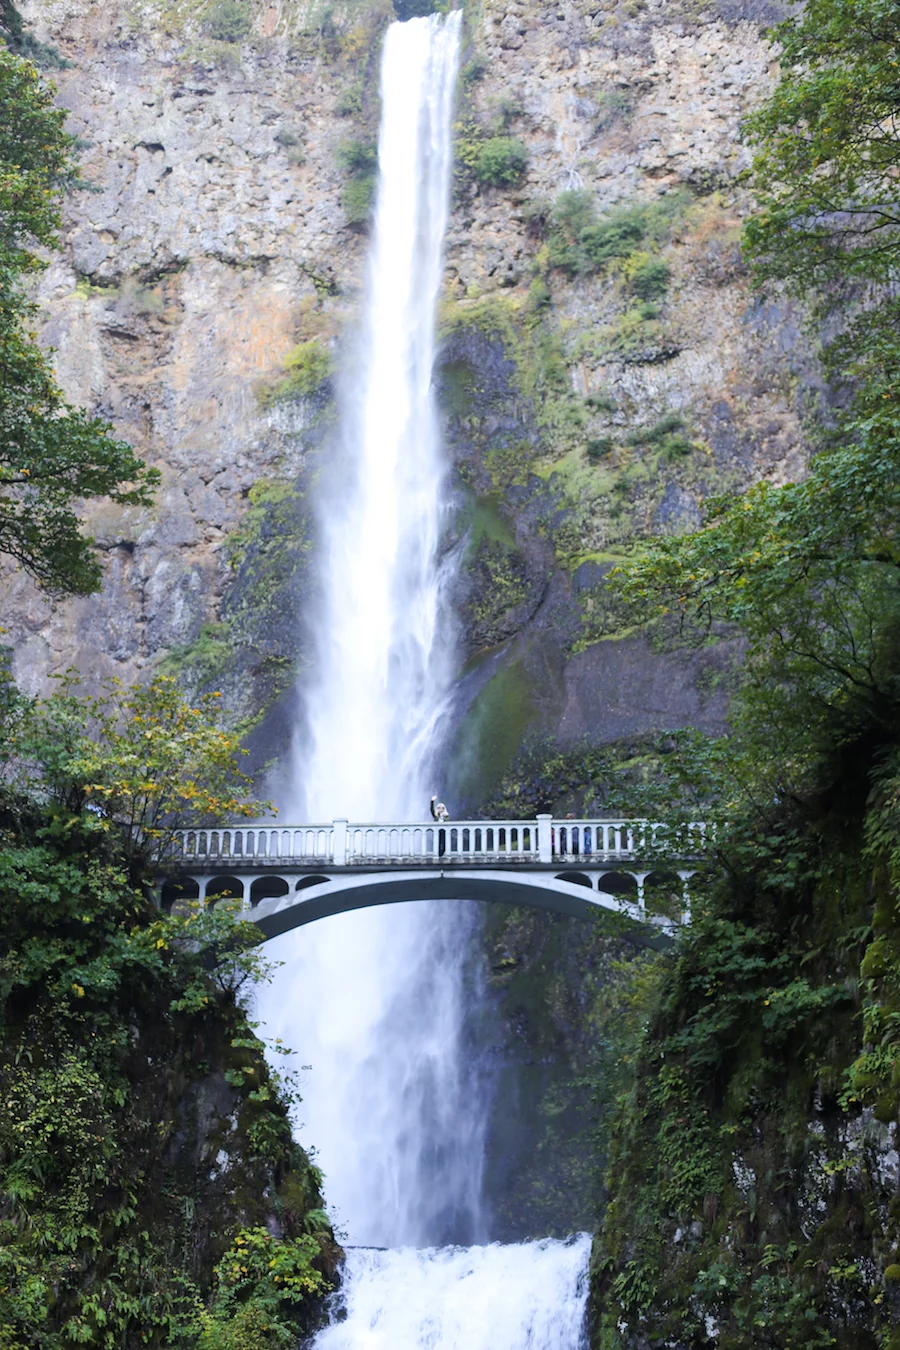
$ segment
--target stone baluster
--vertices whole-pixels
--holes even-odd
[[[689,880],[694,874],[694,870],[684,870],[678,869],[678,876],[682,880],[683,892],[683,910],[681,918],[682,924],[689,925],[691,921],[691,903],[689,889]]]

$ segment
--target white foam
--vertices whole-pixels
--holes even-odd
[[[511,1245],[421,1250],[409,1248],[389,1251],[349,1250],[342,1297],[347,1319],[333,1323],[314,1339],[315,1350],[578,1350],[583,1346],[590,1237],[584,1233],[566,1242],[550,1240]]]

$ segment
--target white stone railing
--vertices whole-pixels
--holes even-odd
[[[698,857],[709,851],[715,829],[702,822],[687,822],[670,835],[668,827],[645,821],[555,819],[548,814],[529,820],[475,820],[398,824],[352,823],[342,819],[319,825],[256,824],[177,830],[163,849],[161,859],[172,865],[258,867],[294,865],[339,867],[371,864],[532,863],[632,861],[652,857]]]

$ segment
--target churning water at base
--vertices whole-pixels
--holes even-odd
[[[513,1245],[415,1250],[410,1247],[393,1251],[349,1250],[344,1285],[341,1295],[347,1318],[333,1324],[315,1338],[315,1350],[578,1350],[582,1343],[590,1237],[583,1233],[565,1243],[551,1240]]]
[[[475,1057],[465,1045],[466,1007],[472,1000],[472,922],[466,905],[400,905],[341,915],[285,935],[272,944],[272,956],[285,963],[259,1005],[268,1036],[280,1036],[312,1066],[304,1087],[302,1142],[316,1148],[331,1212],[346,1241],[399,1250],[350,1250],[343,1297],[347,1315],[314,1340],[324,1350],[577,1350],[584,1307],[585,1240],[500,1247],[448,1247],[435,1244],[483,1241],[487,1232],[481,1197],[486,1111]],[[313,676],[304,689],[305,721],[295,746],[293,790],[284,814],[308,821],[422,820],[431,790],[453,673],[452,615],[445,597],[453,563],[440,561],[446,476],[432,391],[436,310],[449,196],[452,108],[458,56],[460,13],[390,25],[384,43],[378,189],[364,316],[359,342],[346,361],[340,394],[341,433],[320,488],[321,595]]]

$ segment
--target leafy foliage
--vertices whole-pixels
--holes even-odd
[[[548,252],[551,265],[563,269],[570,277],[591,273],[617,260],[626,259],[647,243],[658,246],[667,239],[673,221],[686,208],[686,196],[676,191],[656,202],[617,207],[599,218],[594,195],[584,188],[561,193],[553,204],[549,220]],[[635,293],[647,300],[664,294],[668,282],[668,267],[662,260],[645,253],[631,282]]]
[[[28,32],[21,14],[12,0],[0,0],[0,41],[5,42],[11,51],[18,55],[27,57],[40,67],[65,68],[70,64],[61,56],[55,47],[41,42]]]
[[[0,797],[0,1343],[12,1350],[60,1350],[74,1342],[106,1346],[261,1347],[292,1343],[313,1318],[337,1252],[321,1207],[320,1176],[290,1135],[291,1088],[270,1072],[243,1003],[245,990],[267,973],[255,927],[237,921],[227,907],[164,916],[145,895],[131,828],[142,821],[153,832],[168,809],[232,810],[233,802],[215,796],[213,783],[226,751],[212,704],[193,714],[178,705],[169,680],[140,693],[122,693],[111,709],[91,698],[80,708],[71,684],[37,708],[7,689],[2,740],[9,773]],[[196,799],[178,779],[208,763],[212,773]],[[101,804],[98,811],[86,804],[88,784]],[[17,757],[28,747],[27,774]]]
[[[337,153],[338,162],[350,176],[343,189],[342,198],[346,223],[353,229],[365,228],[370,218],[375,194],[377,163],[377,147],[373,141],[361,140],[345,140],[339,145]]]
[[[782,278],[801,290],[809,285],[858,279],[885,279],[893,275],[900,246],[900,213],[895,184],[900,155],[895,123],[897,103],[897,10],[891,0],[816,0],[779,27],[774,35],[781,46],[782,77],[773,95],[748,119],[748,134],[757,149],[752,176],[760,207],[747,226],[746,237],[759,279]]]
[[[252,26],[252,13],[248,0],[218,0],[207,7],[203,20],[203,29],[215,40],[230,43],[238,43],[248,35]]]
[[[371,176],[377,171],[377,148],[373,142],[358,140],[344,140],[338,147],[337,156],[339,164],[349,173],[361,176]]]
[[[259,401],[263,407],[269,407],[276,403],[309,396],[317,392],[333,372],[333,359],[327,348],[317,339],[313,338],[298,344],[288,355],[284,363],[284,373],[276,382],[261,389],[259,395]],[[367,182],[370,180],[352,180],[352,182]],[[366,217],[369,209],[367,204]]]
[[[670,278],[670,269],[662,259],[647,258],[639,263],[632,272],[630,278],[631,288],[639,298],[649,301],[661,298],[667,291]]]
[[[191,703],[185,702],[175,677],[160,676],[144,687],[126,687],[116,680],[107,681],[101,695],[81,695],[78,676],[70,673],[50,699],[20,704],[7,742],[8,774],[14,784],[51,810],[79,815],[87,811],[95,829],[113,832],[125,859],[136,862],[152,847],[165,847],[174,829],[238,815],[257,816],[263,806],[249,795],[252,781],[237,768],[241,750],[237,733],[225,727],[219,692],[199,693]]]
[[[42,83],[34,66],[2,48],[0,52],[0,550],[11,556],[52,593],[87,593],[99,589],[102,571],[89,539],[81,532],[75,508],[80,500],[106,496],[123,505],[148,505],[159,474],[145,468],[125,443],[111,438],[109,425],[68,404],[57,385],[46,354],[36,345],[31,329],[37,310],[23,291],[21,278],[43,266],[34,248],[55,246],[61,194],[76,178],[72,139],[63,131],[65,112],[53,106],[53,88]]]
[[[528,160],[527,150],[522,142],[507,136],[488,137],[479,146],[474,159],[473,169],[476,180],[484,186],[509,186],[518,182],[526,171]]]

